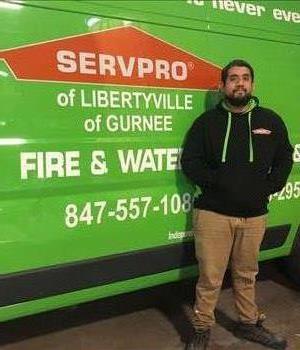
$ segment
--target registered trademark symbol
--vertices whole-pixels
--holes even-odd
[[[189,61],[191,62],[188,62],[188,66],[189,70],[193,70],[195,66],[193,62]]]

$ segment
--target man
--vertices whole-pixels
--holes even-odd
[[[194,311],[194,323],[195,333],[187,348],[191,350],[207,349],[211,328],[215,322],[214,311],[227,266],[230,261],[235,303],[239,318],[239,325],[236,331],[236,335],[275,349],[285,349],[287,344],[285,340],[273,334],[262,326],[263,317],[259,313],[255,300],[255,280],[258,270],[258,261],[259,248],[265,231],[268,196],[283,189],[292,168],[292,157],[293,149],[289,142],[287,130],[281,118],[272,110],[260,107],[257,98],[252,96],[254,77],[253,68],[244,60],[234,60],[223,69],[221,75],[221,89],[225,98],[217,107],[204,113],[196,119],[187,136],[181,160],[183,172],[190,180],[201,188],[201,195],[195,199],[194,222],[196,256],[199,264],[199,278],[196,288]]]

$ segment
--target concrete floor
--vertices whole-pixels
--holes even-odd
[[[0,331],[0,350],[170,350],[182,350],[184,341],[188,338],[191,328],[184,312],[187,305],[191,305],[193,297],[193,282],[190,281],[154,288],[83,305],[79,307],[47,313],[2,324]],[[257,284],[257,301],[269,318],[265,322],[267,327],[286,336],[289,341],[289,350],[300,350],[300,290],[287,281],[278,271],[274,264],[265,264],[261,270],[260,279]],[[235,325],[235,315],[233,311],[233,301],[230,287],[228,285],[223,288],[217,310],[217,324],[213,330],[210,346],[211,350],[261,350],[267,348],[235,338],[230,331]]]

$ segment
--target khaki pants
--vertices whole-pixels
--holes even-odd
[[[230,260],[230,264],[236,308],[241,322],[250,323],[256,323],[258,316],[258,310],[255,301],[255,281],[258,270],[258,260],[259,248],[265,231],[266,221],[266,215],[249,218],[240,218],[223,215],[210,211],[194,209],[194,223],[196,256],[199,264],[199,278],[196,288],[196,292],[195,305],[194,309],[197,316],[197,325],[201,328],[211,327],[215,322],[214,311],[222,284],[225,272]]]

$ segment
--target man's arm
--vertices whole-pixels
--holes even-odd
[[[274,159],[272,166],[271,172],[268,177],[270,185],[270,193],[274,193],[280,191],[285,185],[292,168],[293,162],[293,148],[290,143],[288,136],[288,132],[286,127],[283,121],[278,117],[278,123],[277,130],[279,141],[277,145],[276,151]]]
[[[216,181],[216,171],[210,168],[207,161],[207,156],[205,150],[205,141],[204,122],[204,118],[200,117],[193,124],[188,133],[186,137],[184,146],[181,158],[182,169],[184,173],[193,183],[197,185],[201,188],[208,187],[212,186]]]

